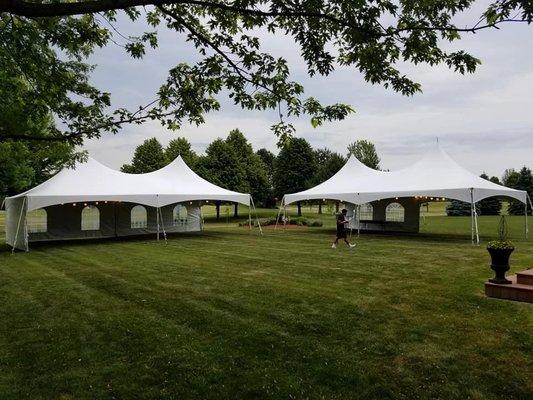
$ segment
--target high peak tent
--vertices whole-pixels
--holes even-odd
[[[520,201],[526,205],[528,198],[527,192],[504,187],[484,179],[470,172],[458,164],[436,143],[425,155],[422,159],[408,167],[390,172],[376,171],[365,166],[352,155],[343,167],[336,174],[326,181],[314,187],[302,192],[284,195],[283,204],[288,204],[303,200],[320,199],[334,199],[357,205],[389,199],[406,198],[442,198],[453,199],[471,203],[472,207],[473,226],[477,236],[476,212],[475,203],[488,197],[497,196],[509,197]]]
[[[110,168],[91,158],[85,163],[77,163],[73,169],[64,169],[45,182],[23,193],[5,199],[6,219],[6,242],[15,248],[27,250],[30,241],[96,237],[112,237],[157,232],[188,231],[201,229],[200,202],[212,200],[233,202],[248,205],[253,201],[250,195],[231,191],[217,186],[200,177],[189,168],[180,156],[165,167],[153,172],[142,174],[128,174]],[[28,230],[26,217],[28,212],[44,208],[44,225],[46,229],[34,232]],[[94,224],[100,229],[83,229],[83,213],[86,207],[93,207],[92,213],[98,216],[99,222]],[[187,210],[181,216],[176,215],[177,203]],[[136,226],[132,220],[134,211],[141,216]]]

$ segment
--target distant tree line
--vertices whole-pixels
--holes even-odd
[[[327,180],[342,168],[346,161],[346,157],[327,148],[315,149],[304,138],[293,138],[282,147],[277,155],[264,148],[255,151],[242,132],[237,129],[231,131],[225,139],[219,138],[210,143],[202,156],[193,151],[188,140],[182,137],[174,139],[164,148],[156,138],[150,138],[136,148],[131,163],[122,165],[121,170],[127,173],[147,173],[161,168],[174,160],[178,155],[182,157],[189,167],[205,179],[227,189],[251,194],[257,204],[263,207],[273,207],[285,194],[301,191]],[[358,141],[348,146],[348,152],[354,153],[362,162],[372,168],[379,168],[380,161],[374,145],[367,141]],[[220,206],[217,202],[217,214],[219,215]],[[298,203],[299,214],[302,208]],[[237,214],[237,205],[235,205],[235,214]],[[320,212],[322,204],[319,205]]]

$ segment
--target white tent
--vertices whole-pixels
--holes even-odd
[[[71,231],[65,238],[103,237],[145,233],[155,231],[159,234],[160,229],[165,233],[165,221],[167,226],[166,231],[172,231],[172,205],[179,203],[187,203],[185,207],[194,208],[188,229],[180,230],[200,230],[200,201],[212,200],[233,202],[250,206],[253,201],[250,195],[231,191],[217,186],[205,180],[193,172],[179,156],[170,164],[159,170],[144,174],[129,174],[111,169],[91,158],[85,163],[79,163],[72,169],[64,169],[44,183],[23,193],[5,199],[6,219],[6,242],[15,248],[28,250],[28,242],[32,241],[27,228],[26,215],[30,211],[40,209],[51,210],[60,219],[72,219],[72,209],[72,205],[96,206],[109,217],[107,223],[115,226],[108,226],[105,234],[101,232],[97,235],[85,233],[80,236],[80,230],[73,236]],[[117,223],[121,221],[117,214],[117,204],[124,202],[130,205],[128,212],[136,205],[148,206],[147,218],[153,220],[153,224],[146,222],[141,230],[134,230],[124,225],[117,230]],[[55,235],[40,235],[41,239],[55,240],[63,238],[60,235],[73,227],[57,229]],[[106,213],[104,208],[113,205],[114,209]],[[179,226],[188,226],[186,222]],[[34,235],[36,240],[40,236]]]
[[[344,167],[336,174],[328,180],[314,187],[302,192],[285,195],[283,201],[285,205],[303,200],[320,199],[334,199],[358,205],[380,200],[404,197],[431,197],[453,199],[471,203],[472,209],[473,231],[477,232],[477,219],[475,203],[488,197],[497,196],[503,196],[513,198],[525,204],[528,199],[527,192],[509,188],[493,183],[474,174],[459,165],[453,160],[437,145],[429,150],[422,159],[406,168],[390,172],[377,171],[367,167],[351,155]]]

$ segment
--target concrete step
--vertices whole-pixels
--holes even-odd
[[[520,284],[525,285],[529,285],[533,286],[533,269],[527,269],[529,270],[522,271],[517,273],[517,283]]]
[[[517,282],[517,275],[513,275],[506,277],[513,283],[504,285],[500,284],[495,284],[488,281],[485,284],[485,292],[486,296],[496,298],[518,301],[522,302],[533,303],[533,285],[527,285],[521,284]]]

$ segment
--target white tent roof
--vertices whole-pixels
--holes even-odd
[[[421,160],[406,168],[391,172],[376,171],[365,166],[352,156],[348,160],[344,167],[336,174],[328,180],[310,189],[297,193],[285,195],[285,204],[289,204],[297,201],[315,199],[333,199],[350,202],[356,204],[361,204],[385,198],[422,196],[443,197],[467,202],[478,201],[491,196],[505,196],[513,198],[525,203],[527,199],[527,192],[508,188],[488,181],[470,172],[459,165],[436,144]]]
[[[155,207],[159,207],[173,203],[196,200],[216,200],[236,202],[246,205],[250,205],[250,195],[231,191],[212,184],[199,176],[188,167],[180,156],[160,170],[143,174],[129,174],[114,170],[91,158],[85,163],[79,163],[72,169],[64,169],[42,184],[21,194],[6,199],[7,201],[18,198],[27,197],[27,211],[53,205],[73,202],[92,201],[125,201]]]

